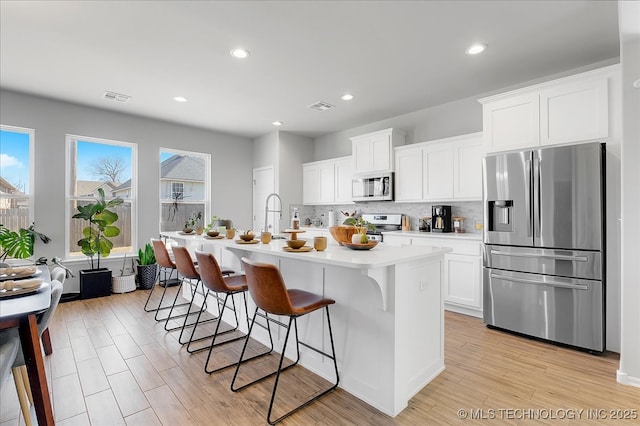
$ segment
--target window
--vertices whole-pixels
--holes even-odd
[[[172,182],[171,198],[177,200],[182,200],[184,197],[184,183],[180,182]]]
[[[0,223],[9,229],[16,231],[21,228],[27,228],[33,221],[34,216],[33,209],[33,152],[34,130],[7,126],[0,126]]]
[[[160,203],[161,217],[160,232],[182,230],[188,218],[193,214],[202,213],[203,218],[199,224],[205,226],[208,222],[210,203],[210,168],[211,160],[209,154],[198,153],[165,149],[160,150]]]
[[[68,164],[67,215],[68,232],[67,253],[69,257],[79,257],[84,256],[76,242],[82,238],[82,231],[88,224],[84,221],[71,218],[78,211],[76,206],[94,202],[99,188],[103,189],[107,199],[122,198],[124,203],[112,209],[118,214],[118,220],[115,224],[120,230],[120,235],[109,239],[114,244],[110,255],[127,254],[133,254],[132,242],[137,240],[135,233],[137,180],[136,178],[137,146],[130,143],[67,135]]]

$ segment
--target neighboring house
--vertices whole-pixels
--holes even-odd
[[[164,201],[176,199],[180,200],[203,200],[205,197],[204,193],[205,187],[205,164],[202,158],[180,155],[174,155],[161,162],[160,178],[161,186],[161,199]],[[131,180],[129,179],[113,190],[113,195],[125,198],[131,195]]]
[[[166,200],[180,199],[183,200],[201,200],[205,199],[204,191],[205,189],[205,161],[201,158],[182,155],[173,155],[161,163],[161,199]]]
[[[26,204],[20,199],[9,198],[5,197],[0,197],[0,209],[6,209],[15,208],[28,205],[28,203]],[[6,180],[0,176],[0,195],[5,194],[18,195],[22,193],[16,187]]]
[[[99,188],[103,189],[106,195],[112,196],[116,196],[115,191],[117,187],[121,186],[119,182],[92,181],[86,181],[78,180],[76,184],[76,195],[81,197],[84,196],[96,196]]]

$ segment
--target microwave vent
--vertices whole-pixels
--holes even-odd
[[[307,108],[313,109],[319,111],[325,111],[334,108],[334,105],[332,105],[326,102],[322,101],[319,101],[307,106]]]
[[[131,98],[131,96],[126,95],[113,92],[107,91],[103,94],[105,99],[114,101],[124,103],[128,102]]]

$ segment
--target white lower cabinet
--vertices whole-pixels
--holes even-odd
[[[444,273],[444,295],[445,309],[451,311],[482,318],[481,245],[480,240],[461,240],[454,236],[448,237],[442,237],[427,235],[421,236],[408,234],[399,235],[384,234],[384,244],[390,244],[397,245],[408,244],[428,246],[446,247],[451,248],[452,252],[445,254]]]

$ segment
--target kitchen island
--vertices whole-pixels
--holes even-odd
[[[323,252],[287,252],[282,248],[287,246],[283,240],[275,240],[268,244],[241,244],[233,240],[185,236],[168,233],[168,237],[173,238],[191,249],[200,249],[224,256],[232,253],[238,258],[245,257],[278,265],[288,287],[304,289],[336,300],[330,311],[340,375],[340,387],[388,415],[395,416],[407,406],[409,399],[444,370],[444,325],[442,284],[444,255],[449,249],[436,247],[379,245],[369,251],[351,250],[331,242]],[[331,350],[323,312],[319,311],[299,319],[298,327],[301,339],[325,351]],[[330,380],[333,376],[332,364],[315,352],[302,348],[300,363],[308,369]],[[251,336],[264,343],[269,341],[264,329]],[[279,340],[284,340],[284,330],[277,330],[275,337]],[[255,305],[249,300],[251,314]]]

